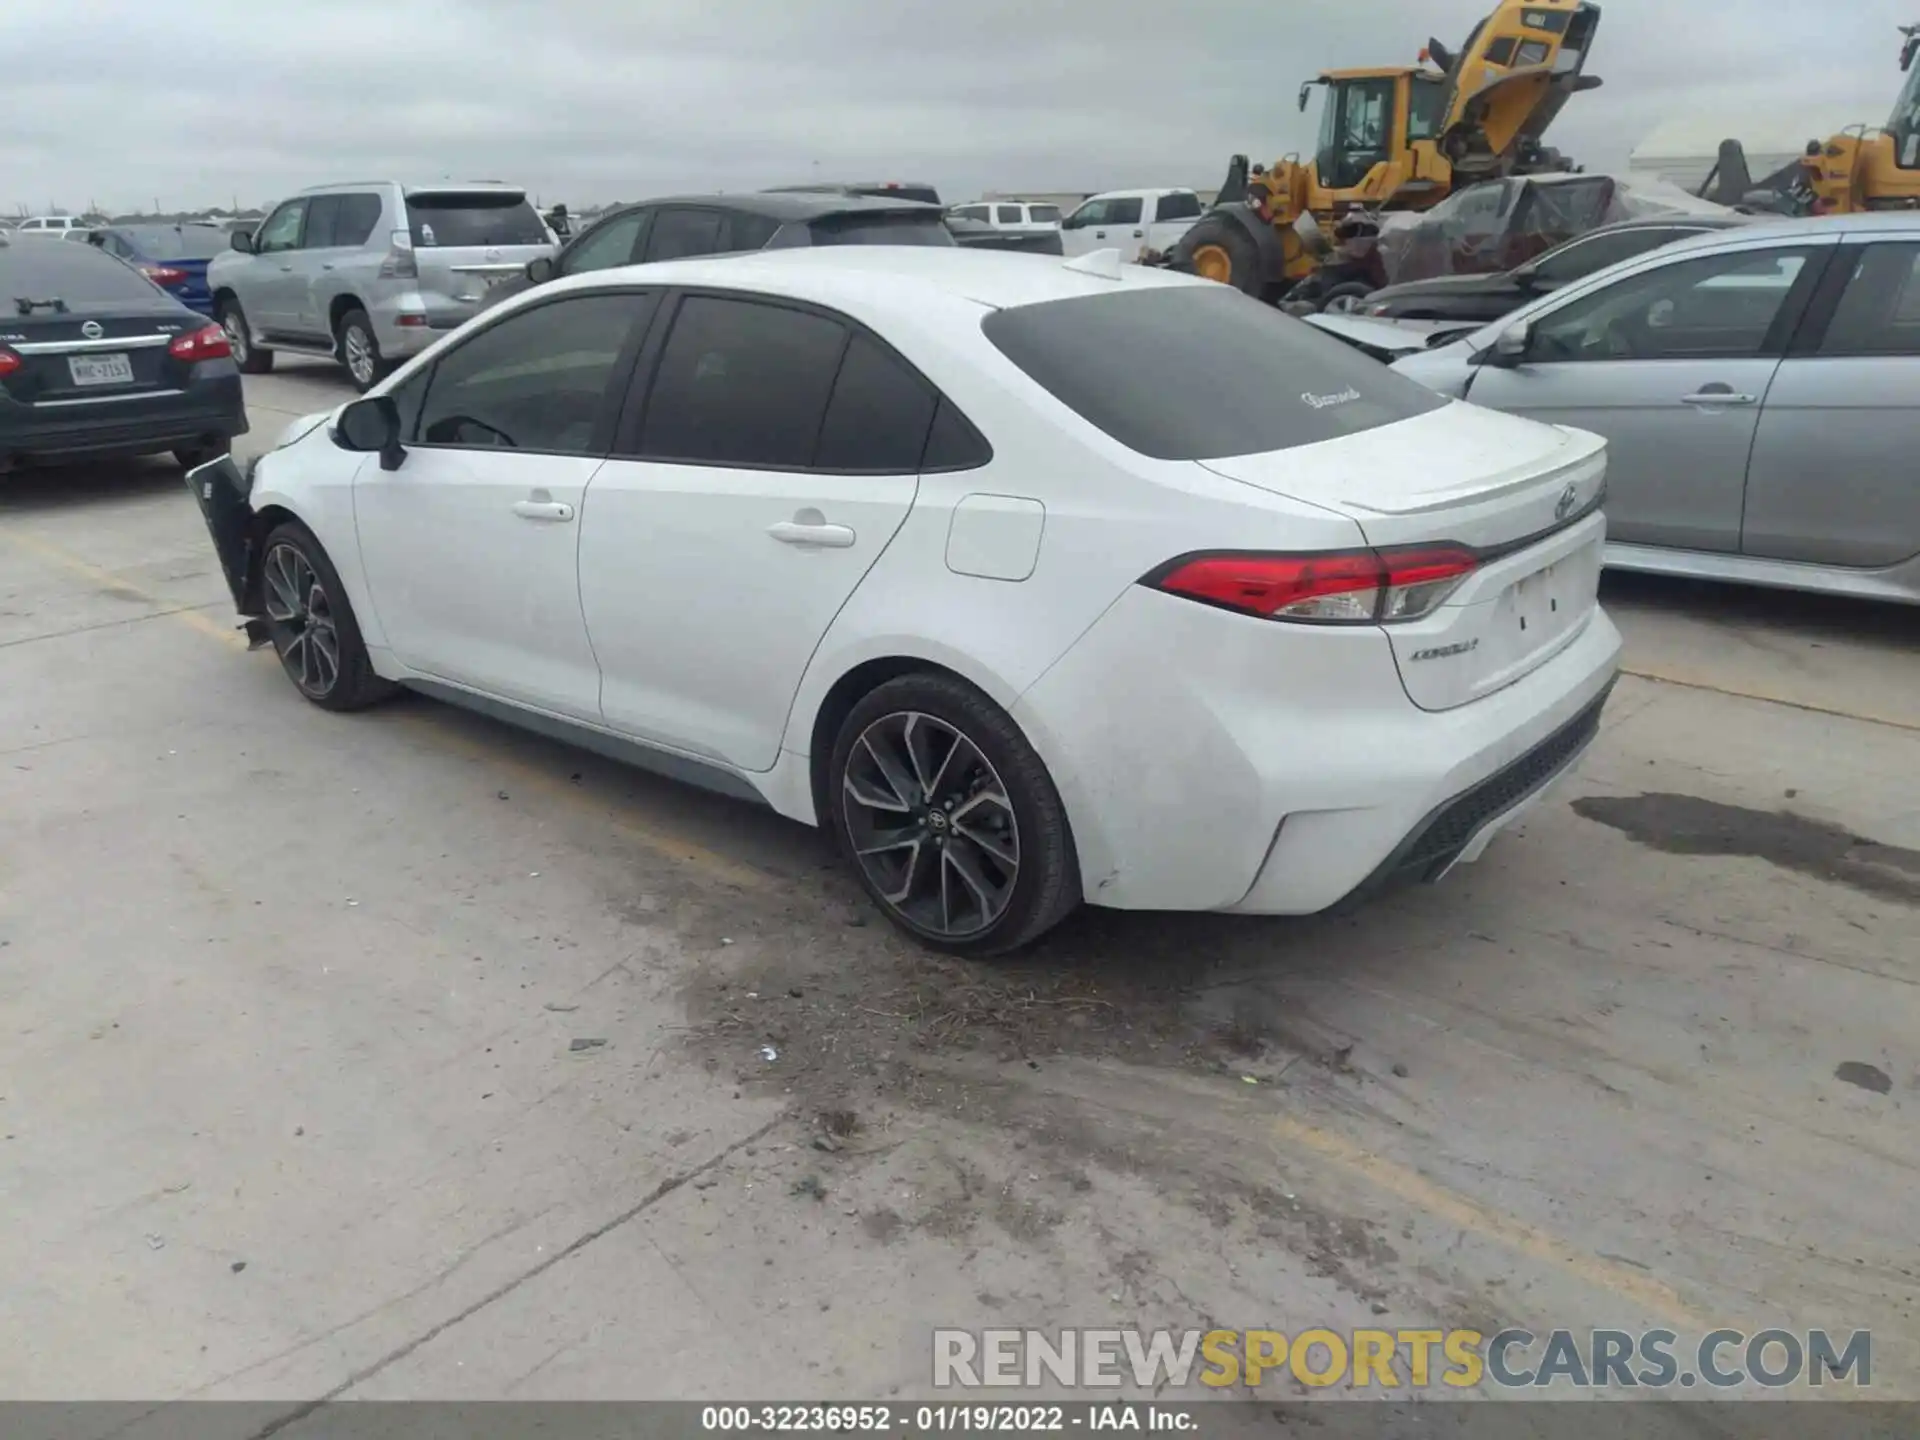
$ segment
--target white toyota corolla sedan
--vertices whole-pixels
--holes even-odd
[[[1616,671],[1620,637],[1597,603],[1605,452],[1596,436],[1450,402],[1230,287],[1118,263],[948,249],[858,248],[773,252],[600,271],[527,292],[445,339],[358,401],[303,422],[248,468],[219,460],[189,476],[247,625],[314,704],[352,711],[403,685],[826,825],[877,905],[922,942],[959,953],[1003,953],[1036,938],[1078,905],[1304,915],[1477,858],[1491,835],[1567,772],[1594,735]]]

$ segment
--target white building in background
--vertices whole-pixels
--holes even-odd
[[[1802,113],[1761,112],[1688,115],[1674,118],[1655,128],[1633,151],[1629,163],[1630,175],[1662,178],[1691,192],[1698,192],[1717,163],[1721,142],[1738,139],[1745,149],[1749,173],[1756,183],[1803,156],[1810,141],[1823,141],[1853,125],[1865,123],[1860,115],[1827,111]]]

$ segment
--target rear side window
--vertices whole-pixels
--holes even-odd
[[[12,312],[23,302],[64,301],[70,307],[116,301],[151,302],[161,294],[141,273],[89,244],[16,244],[0,248],[0,299]]]
[[[818,315],[759,302],[695,295],[683,300],[660,358],[649,396],[638,449],[643,457],[656,460],[793,469],[810,469],[848,332],[842,324]]]
[[[367,243],[380,219],[384,204],[378,194],[361,192],[341,195],[334,225],[334,244],[345,246],[359,246]]]
[[[406,203],[413,244],[418,247],[487,247],[541,245],[550,242],[545,226],[524,195],[517,192],[448,192],[409,194]]]
[[[1105,434],[1138,453],[1162,460],[1200,460],[1288,449],[1355,434],[1430,412],[1447,403],[1443,397],[1389,370],[1342,342],[1225,286],[1207,284],[1146,288],[998,310],[981,322],[988,339],[1037,384]]]
[[[1157,221],[1197,218],[1202,212],[1198,196],[1190,193],[1174,193],[1159,197],[1156,203],[1155,217]]]
[[[1138,197],[1115,198],[1107,201],[1104,223],[1111,225],[1121,225],[1136,224],[1141,221],[1143,210],[1143,200]]]
[[[937,403],[935,393],[911,369],[868,336],[853,334],[832,390],[811,468],[828,471],[913,472],[919,468]]]
[[[727,214],[722,233],[722,247],[728,251],[750,251],[764,248],[779,228],[779,222],[762,215],[735,211]]]
[[[1550,284],[1561,285],[1594,273],[1610,265],[1638,256],[1683,237],[1699,233],[1694,230],[1649,227],[1596,236],[1570,244],[1541,258],[1534,267],[1536,276]]]
[[[952,246],[956,243],[941,214],[868,212],[823,217],[812,222],[809,227],[814,245],[867,245]]]
[[[1866,246],[1854,263],[1844,291],[1817,353],[1828,356],[1857,356],[1920,355],[1920,245],[1882,243]]]
[[[648,238],[644,258],[648,261],[660,261],[713,254],[720,249],[719,237],[722,217],[718,211],[693,209],[666,209],[657,214]]]

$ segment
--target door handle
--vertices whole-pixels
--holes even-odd
[[[571,521],[576,511],[571,504],[560,502],[523,500],[513,504],[512,511],[518,517],[530,520],[557,522]]]
[[[803,523],[788,521],[769,526],[767,532],[774,540],[787,544],[805,547],[834,548],[849,548],[856,543],[856,532],[848,526],[823,523]]]
[[[283,264],[279,267],[282,272],[291,272],[295,267],[289,262],[288,264]]]
[[[1144,234],[1144,230],[1137,229],[1132,232],[1134,238],[1142,238]]]
[[[1106,230],[1097,230],[1095,233],[1096,238],[1106,238]]]
[[[1727,390],[1707,390],[1682,397],[1681,403],[1692,406],[1717,407],[1751,406],[1757,403],[1757,397],[1749,394],[1737,394]]]
[[[324,271],[332,271],[335,267],[333,263],[329,262],[323,262],[320,268]]]

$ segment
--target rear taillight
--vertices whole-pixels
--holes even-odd
[[[1417,619],[1436,609],[1480,563],[1476,555],[1462,546],[1435,546],[1297,554],[1204,554],[1177,559],[1144,577],[1142,583],[1166,592],[1261,618],[1319,624],[1387,624]]]
[[[231,353],[229,340],[224,329],[219,324],[210,324],[194,331],[182,333],[172,340],[168,347],[169,355],[192,362],[229,357]]]
[[[403,229],[391,232],[390,248],[378,271],[380,278],[416,279],[419,273],[410,232]]]
[[[154,283],[164,287],[183,283],[187,278],[186,272],[174,267],[154,265],[140,265],[141,272]]]
[[[24,363],[21,357],[15,352],[5,347],[0,347],[0,379],[19,370]]]

